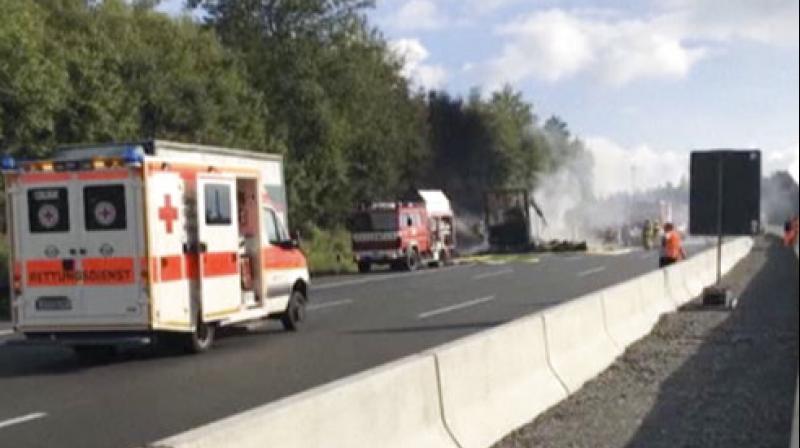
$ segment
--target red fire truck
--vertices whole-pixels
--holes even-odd
[[[352,248],[359,271],[363,273],[369,272],[373,265],[389,265],[392,269],[413,271],[425,264],[444,265],[451,259],[455,245],[454,216],[448,198],[440,190],[419,190],[411,201],[383,202],[369,204],[354,213],[351,220]]]

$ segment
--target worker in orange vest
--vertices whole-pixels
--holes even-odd
[[[790,247],[794,246],[797,240],[800,229],[798,229],[798,218],[794,216],[794,218],[786,221],[784,227],[784,242],[785,246]]]
[[[683,247],[681,238],[678,232],[674,229],[674,225],[670,222],[664,223],[664,235],[662,239],[662,244],[659,262],[659,267],[664,267],[686,258],[686,254]]]

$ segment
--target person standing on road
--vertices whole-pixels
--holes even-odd
[[[662,238],[661,251],[659,261],[659,267],[662,268],[669,265],[686,258],[686,254],[682,244],[681,238],[678,232],[674,229],[674,225],[670,222],[664,223],[664,235]]]
[[[791,241],[793,238],[793,229],[792,220],[790,219],[784,222],[784,235],[783,239],[784,241],[784,245],[787,247],[791,246]]]

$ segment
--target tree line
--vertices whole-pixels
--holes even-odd
[[[582,142],[570,133],[566,122],[555,116],[541,122],[532,105],[510,86],[489,94],[475,90],[465,97],[415,88],[402,74],[403,61],[389,50],[385,37],[367,18],[371,0],[187,0],[186,7],[202,12],[203,20],[170,16],[154,11],[158,0],[0,0],[0,147],[0,151],[23,157],[46,156],[55,146],[68,143],[118,141],[159,138],[237,147],[285,155],[292,223],[333,229],[343,224],[349,212],[358,202],[393,198],[415,187],[442,188],[465,210],[479,212],[483,193],[487,188],[533,188],[548,174],[587,154]]]

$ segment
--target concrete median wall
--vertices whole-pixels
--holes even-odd
[[[657,319],[643,300],[643,292],[638,281],[627,282],[605,289],[600,292],[602,299],[606,328],[610,338],[618,348],[623,349],[650,332]]]
[[[283,448],[365,448],[380,447],[479,448],[488,446],[556,404],[607,368],[629,345],[648,334],[661,316],[692,299],[715,280],[716,259],[715,249],[709,249],[688,260],[562,304],[483,332],[399,361],[358,374],[155,443],[153,447],[186,448],[262,447],[274,444]],[[753,245],[749,237],[727,241],[723,250],[725,272],[747,254]]]
[[[350,377],[278,402],[251,410],[156,443],[153,447],[186,448],[261,448],[268,446],[303,448],[382,448],[431,447],[458,448],[443,425],[434,356],[427,355],[412,357]]]
[[[543,318],[539,315],[534,315],[432,350],[438,362],[445,422],[462,448],[480,448],[488,446],[566,397],[568,393],[548,365]]]
[[[615,345],[606,331],[602,299],[601,294],[593,293],[546,310],[543,313],[549,358],[553,370],[571,393],[576,391],[586,382],[610,365],[621,352],[620,348]]]
[[[668,289],[666,276],[664,270],[658,270],[643,275],[631,281],[638,283],[641,291],[641,306],[653,323],[657,322],[662,314],[674,311],[676,306],[672,299]]]

